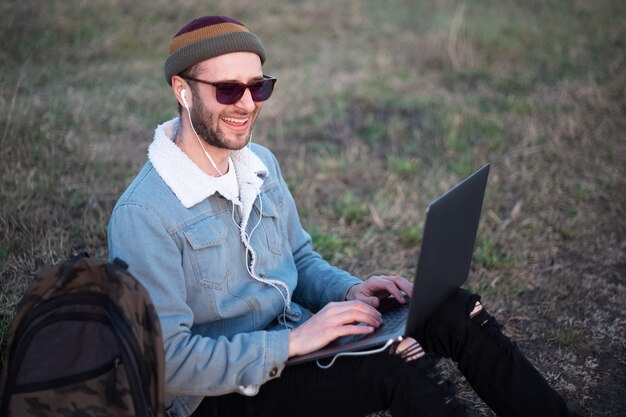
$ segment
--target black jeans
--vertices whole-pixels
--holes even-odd
[[[485,403],[499,416],[570,416],[569,412],[562,398],[548,384],[511,341],[503,335],[498,324],[484,309],[470,320],[469,314],[479,297],[459,289],[428,321],[415,336],[429,354],[415,361],[405,362],[397,356],[384,353],[370,356],[341,358],[328,370],[319,369],[314,362],[285,368],[280,378],[267,382],[256,396],[248,397],[236,394],[205,398],[193,417],[280,416],[363,416],[388,408],[393,416],[465,416],[465,410],[454,397],[452,385],[441,378],[435,367],[436,357],[448,357],[457,362],[458,368]]]

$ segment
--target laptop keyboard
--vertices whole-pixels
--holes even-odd
[[[342,345],[358,341],[359,340],[376,336],[387,334],[391,335],[396,333],[400,330],[404,330],[409,310],[408,305],[408,301],[405,305],[398,303],[394,298],[388,298],[381,301],[378,310],[382,315],[383,323],[375,332],[367,335],[356,335],[344,336],[331,343],[331,345]]]
[[[389,299],[382,300],[378,309],[383,317],[383,327],[386,327],[393,332],[397,330],[399,326],[403,326],[405,325],[408,313],[408,304],[400,304],[394,299],[387,298]]]

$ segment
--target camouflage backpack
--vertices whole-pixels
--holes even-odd
[[[159,322],[154,308],[145,289],[126,270],[128,265],[117,259],[111,263],[90,259],[85,252],[38,274],[21,301],[11,332],[0,388],[0,416],[79,417],[132,416],[158,417],[163,415],[163,388],[164,354]]]

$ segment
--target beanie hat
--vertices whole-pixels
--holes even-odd
[[[258,54],[263,64],[265,61],[265,50],[259,38],[247,29],[245,25],[234,19],[224,16],[203,16],[189,22],[173,36],[169,48],[169,54],[164,65],[164,71],[167,82],[171,85],[172,76],[180,73],[197,63],[213,57],[233,52],[250,52]]]

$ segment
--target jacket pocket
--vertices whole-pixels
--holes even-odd
[[[230,269],[230,259],[226,243],[227,228],[221,220],[212,217],[203,219],[183,229],[183,233],[191,248],[190,255],[196,276],[200,285],[211,288],[222,284]]]
[[[283,233],[283,229],[281,226],[280,206],[280,202],[277,198],[280,194],[280,190],[276,187],[261,193],[260,197],[262,201],[256,208],[257,210],[261,209],[261,225],[265,234],[267,247],[274,253],[280,256],[283,252],[283,246],[286,241],[287,237],[286,233]]]

